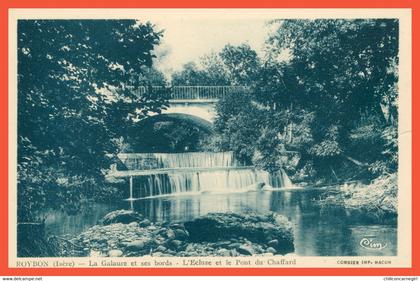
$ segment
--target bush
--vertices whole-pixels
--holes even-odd
[[[365,212],[379,216],[390,214],[391,215],[396,215],[398,207],[398,178],[396,173],[393,174],[379,177],[367,185],[356,183],[342,185],[337,192],[331,192],[325,199],[320,201],[320,204],[324,206],[336,206],[345,208],[351,210],[356,210]]]

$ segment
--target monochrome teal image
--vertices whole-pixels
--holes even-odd
[[[261,16],[248,19],[226,16],[220,19],[182,16],[159,20],[140,15],[136,19],[18,19],[17,27],[17,257],[110,257],[116,259],[104,261],[114,267],[125,257],[270,257],[271,266],[291,265],[294,257],[346,257],[397,256],[399,133],[400,21],[394,18],[334,19],[292,19]],[[184,259],[185,266],[193,266],[196,261]]]

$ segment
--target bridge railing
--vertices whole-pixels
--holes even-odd
[[[202,100],[217,99],[221,98],[227,94],[232,93],[242,93],[248,90],[246,87],[242,86],[173,86],[171,93],[171,99],[178,100],[191,100],[198,99]]]
[[[233,93],[244,93],[249,92],[249,87],[243,86],[174,86],[166,88],[169,94],[169,99],[174,100],[214,100],[219,99],[228,94]],[[143,94],[150,90],[155,91],[160,91],[166,89],[162,86],[154,86],[146,87],[142,86],[135,90],[137,94]]]

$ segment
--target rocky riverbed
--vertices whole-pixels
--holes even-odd
[[[284,255],[294,251],[292,224],[286,217],[273,213],[269,213],[264,215],[252,213],[243,214],[229,213],[211,213],[188,222],[182,223],[153,223],[138,213],[126,210],[119,210],[107,214],[98,225],[92,227],[75,237],[69,238],[68,242],[82,249],[77,255],[104,256],[114,257],[127,256],[143,256],[147,255],[156,256],[238,256],[261,255]]]

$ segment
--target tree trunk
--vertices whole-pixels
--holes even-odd
[[[353,163],[359,166],[364,167],[368,166],[368,164],[367,163],[363,163],[355,159],[345,155],[343,155],[344,157]]]

